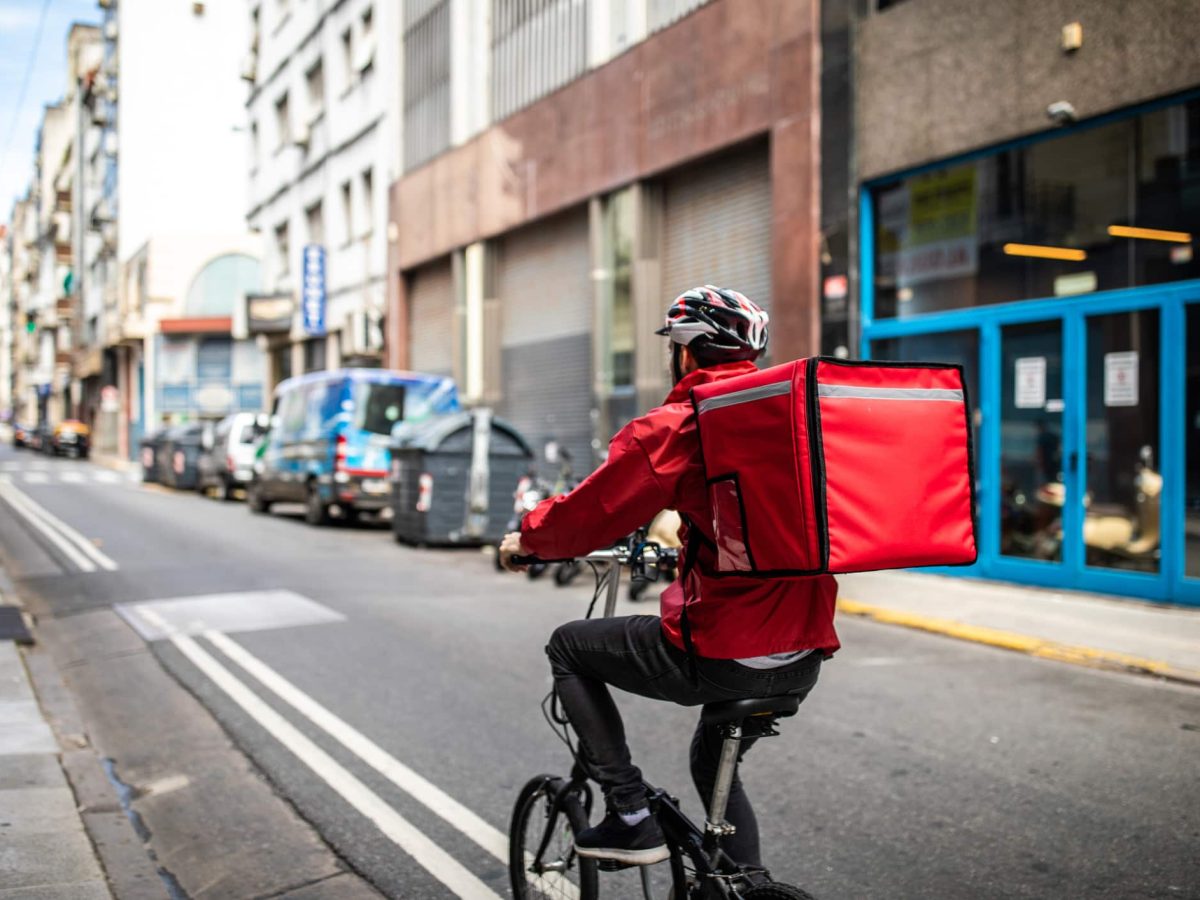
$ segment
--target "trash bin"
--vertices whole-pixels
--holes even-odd
[[[166,433],[166,429],[159,429],[142,438],[139,443],[140,461],[142,469],[142,482],[156,483],[160,481],[159,467],[160,463],[159,456]]]
[[[519,480],[530,470],[534,455],[527,442],[513,426],[492,416],[489,409],[477,409],[414,423],[401,423],[394,429],[391,449],[392,525],[396,541],[415,544],[478,545],[499,541],[511,516],[514,490]]]
[[[198,462],[204,441],[204,436],[210,425],[200,422],[196,422],[168,429],[160,447],[158,455],[160,481],[167,486],[181,490],[195,490],[198,483]]]

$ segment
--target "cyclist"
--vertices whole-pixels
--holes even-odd
[[[520,531],[507,535],[500,549],[502,564],[514,571],[513,555],[534,555],[546,559],[575,557],[610,544],[648,522],[659,511],[669,507],[682,513],[684,546],[680,577],[662,595],[659,615],[571,621],[555,630],[547,647],[558,697],[578,736],[584,760],[605,794],[608,815],[575,838],[579,855],[630,864],[651,864],[669,856],[660,830],[648,807],[641,772],[632,762],[621,719],[607,685],[647,697],[687,705],[786,694],[807,695],[816,682],[822,660],[840,647],[833,625],[837,582],[830,576],[759,579],[711,575],[715,566],[712,520],[690,390],[698,385],[749,373],[767,345],[768,314],[737,291],[705,286],[686,291],[669,306],[661,333],[670,339],[673,387],[664,404],[628,424],[612,439],[608,460],[570,493],[545,501],[524,517]],[[722,844],[728,855],[744,865],[761,867],[757,821],[739,778],[734,777],[726,817],[737,831]],[[718,728],[700,723],[692,739],[690,761],[695,784],[707,808],[717,772],[721,739]]]

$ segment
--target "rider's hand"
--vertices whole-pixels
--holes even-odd
[[[499,548],[500,562],[503,568],[511,572],[524,572],[528,566],[513,565],[512,556],[526,556],[531,555],[521,542],[521,532],[511,532],[506,535],[502,541]]]

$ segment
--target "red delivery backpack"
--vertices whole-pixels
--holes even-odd
[[[974,563],[977,553],[974,529],[975,508],[969,412],[962,368],[956,365],[851,361],[822,357],[795,361],[756,372],[695,387],[692,391],[711,506],[717,554],[716,575],[774,577]]]

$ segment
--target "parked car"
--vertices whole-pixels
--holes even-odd
[[[248,413],[236,413],[220,421],[210,432],[211,441],[202,450],[197,463],[198,477],[197,489],[204,493],[210,491],[219,500],[230,500],[236,490],[245,488],[250,481],[258,443],[266,431],[267,417]]]
[[[90,451],[90,427],[81,421],[73,419],[66,419],[59,423],[52,431],[49,452],[57,456],[68,456],[74,458],[87,458]]]
[[[307,374],[283,381],[277,388],[268,432],[255,461],[253,477],[247,490],[247,501],[253,512],[263,513],[276,501],[304,502],[307,522],[316,526],[327,522],[334,507],[344,520],[352,520],[361,512],[380,512],[390,506],[390,446],[392,427],[402,421],[412,422],[459,409],[455,382],[445,377],[378,369],[347,369]]]
[[[14,423],[12,434],[12,441],[14,448],[26,448],[30,446],[31,436],[32,429],[28,426],[18,423]]]

